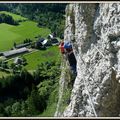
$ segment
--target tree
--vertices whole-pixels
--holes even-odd
[[[16,73],[16,65],[13,63],[11,63],[10,68],[11,68],[13,73]]]
[[[24,84],[24,85],[28,87],[31,92],[32,88],[32,84],[34,84],[34,79],[32,75],[25,69],[22,69],[21,73],[20,74],[21,80],[23,80]]]
[[[0,16],[0,23],[5,23],[13,25],[18,25],[18,22],[16,20],[15,22],[13,18],[12,17],[12,16],[4,14],[5,13],[1,13]]]
[[[1,116],[8,116],[8,117],[12,116],[16,117],[15,116],[27,117],[36,116],[40,113],[41,113],[46,109],[48,104],[49,104],[49,100],[48,102],[51,92],[55,89],[55,83],[57,87],[58,83],[57,85],[57,80],[60,74],[59,70],[60,62],[59,64],[54,61],[53,62],[49,62],[41,63],[38,67],[37,69],[34,73],[34,75],[31,75],[26,69],[22,69],[21,72],[14,74],[10,76],[5,77],[0,79],[0,94],[2,99],[0,99],[0,104],[1,102],[3,106],[1,107],[0,105],[0,111],[2,111],[4,112],[1,112]],[[36,84],[35,79],[39,80],[38,81]],[[14,64],[10,66],[14,67],[13,68],[15,67]]]
[[[1,67],[4,69],[8,68],[7,62],[3,61],[2,62]]]
[[[0,103],[0,117],[1,117],[5,116],[4,105]]]
[[[12,109],[10,105],[9,105],[6,107],[5,108],[6,117],[7,115],[8,117],[12,115],[11,114]]]
[[[14,42],[14,46],[16,49],[16,42]]]
[[[21,106],[20,102],[15,102],[12,106],[11,112],[12,114],[10,115],[16,117],[21,116],[20,110],[21,112]]]
[[[21,72],[22,68],[22,66],[23,65],[19,64],[17,66],[17,71]]]
[[[22,101],[21,106],[21,116],[26,117],[28,117],[28,113],[29,115],[28,110],[27,102]]]
[[[24,3],[26,4],[21,3],[17,4],[10,3],[12,4],[6,4],[6,6],[9,10],[10,11],[28,18],[37,22],[38,22],[38,26],[46,27],[50,28],[52,32],[57,32],[57,36],[61,36],[59,35],[63,34],[64,30],[64,22],[61,25],[61,21],[64,21],[65,17],[64,19],[65,9],[65,8],[67,4],[65,3],[60,4],[58,3],[47,3],[33,4],[29,3],[31,4]],[[57,24],[58,27],[56,29],[56,25],[53,24]],[[34,14],[30,14],[32,13],[34,12]]]
[[[22,64],[25,65],[27,64],[27,59],[24,57],[22,57]]]
[[[38,111],[43,111],[43,107],[42,109],[41,104],[43,101],[41,101],[41,99],[39,95],[37,90],[34,88],[33,89],[30,96],[28,97],[27,102],[28,109],[28,113],[33,116],[34,115],[38,114]]]

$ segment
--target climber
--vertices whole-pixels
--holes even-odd
[[[72,45],[71,46],[70,42],[65,42],[64,45],[65,53],[70,65],[71,69],[75,76],[77,75],[76,68],[76,63],[77,65],[76,59],[73,52]]]
[[[64,43],[65,42],[61,41],[59,47],[62,54],[64,54],[65,53],[64,48]]]

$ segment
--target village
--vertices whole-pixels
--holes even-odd
[[[12,73],[18,72],[19,72],[19,71],[21,68],[21,66],[25,66],[27,64],[27,60],[23,57],[21,57],[21,55],[26,54],[30,54],[36,51],[41,50],[45,50],[50,47],[53,46],[58,46],[59,44],[59,38],[57,38],[55,33],[52,33],[48,35],[47,40],[46,38],[38,37],[34,37],[38,39],[35,41],[33,41],[29,39],[24,40],[24,42],[20,44],[16,44],[14,41],[13,48],[12,46],[11,50],[2,52],[0,52],[0,71],[6,72],[9,73],[14,72]],[[14,59],[10,66],[8,65],[8,61],[12,60],[10,59]]]

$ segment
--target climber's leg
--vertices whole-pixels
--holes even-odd
[[[74,75],[77,76],[76,65],[71,65],[71,69]]]

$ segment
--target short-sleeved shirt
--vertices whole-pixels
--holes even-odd
[[[62,53],[66,52],[64,50],[64,43],[61,43],[59,46],[61,53]]]

